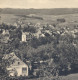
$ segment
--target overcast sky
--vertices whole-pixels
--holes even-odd
[[[78,8],[78,0],[0,0],[0,8]]]

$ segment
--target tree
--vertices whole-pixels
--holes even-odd
[[[0,54],[0,77],[1,77],[5,76],[3,77],[8,77],[8,70],[7,72],[6,67],[5,60],[2,59],[3,55],[4,54]],[[2,78],[0,78],[0,79],[1,79]]]
[[[67,21],[63,18],[59,19],[57,19],[57,22],[62,22],[60,23]]]

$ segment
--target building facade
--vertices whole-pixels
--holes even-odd
[[[9,63],[7,67],[6,68],[9,73],[9,76],[28,76],[28,65],[26,64],[13,53],[11,53],[6,55],[3,57],[6,61],[7,59]]]

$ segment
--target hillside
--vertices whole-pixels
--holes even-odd
[[[69,14],[73,14],[78,13],[78,8],[60,8],[46,9],[32,9],[34,8],[28,9],[17,9],[9,8],[5,8],[1,9],[0,7],[0,13],[3,14],[24,14],[24,15],[28,14],[26,15],[31,14],[38,14],[51,15],[58,15]]]

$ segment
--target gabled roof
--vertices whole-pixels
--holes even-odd
[[[24,63],[21,59],[16,56],[14,52],[12,52],[12,53],[4,55],[3,59],[8,61],[9,65],[7,67],[20,66],[28,66],[28,65]]]

